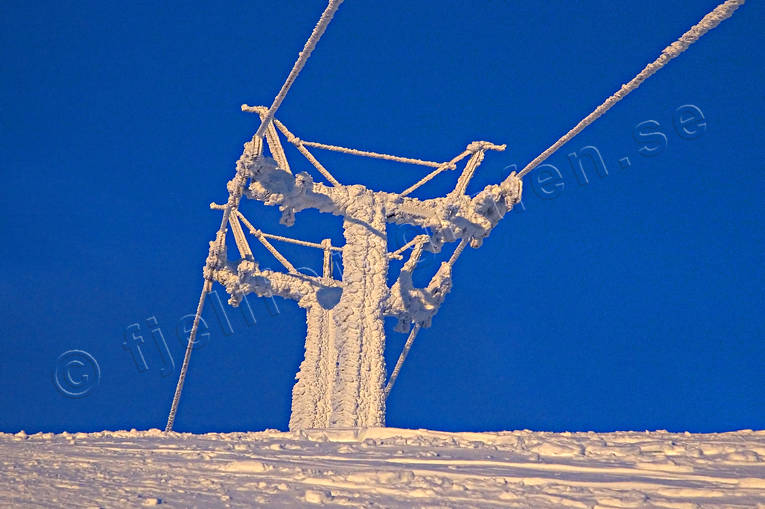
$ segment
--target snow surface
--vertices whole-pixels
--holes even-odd
[[[576,433],[514,432],[456,433],[389,428],[347,429],[193,435],[155,430],[79,433],[0,434],[0,507],[134,507],[158,505],[170,507],[299,507],[320,504],[332,507],[453,507],[604,508],[627,507],[654,508],[765,508],[765,431],[744,431],[716,434],[678,434],[663,432]]]

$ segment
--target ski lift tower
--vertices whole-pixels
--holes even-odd
[[[210,247],[204,270],[204,283],[165,430],[172,430],[206,294],[210,292],[214,281],[223,284],[230,295],[229,303],[236,306],[247,293],[267,297],[275,295],[295,300],[308,313],[305,358],[300,366],[293,392],[290,429],[385,426],[385,401],[419,328],[429,326],[450,288],[452,266],[468,244],[477,249],[503,216],[521,199],[523,177],[720,22],[730,17],[745,0],[727,0],[716,7],[623,86],[525,167],[496,185],[489,185],[472,197],[465,190],[488,150],[501,151],[506,147],[482,141],[470,143],[462,153],[444,164],[299,140],[274,115],[343,0],[330,0],[271,107],[242,107],[261,116],[261,123],[252,140],[246,143],[233,179],[228,183],[229,199],[225,205],[211,205],[224,211],[220,227]],[[309,146],[348,154],[433,167],[433,171],[401,193],[376,191],[359,184],[342,184],[308,151]],[[243,197],[281,208],[283,225],[293,225],[296,213],[308,209],[343,217],[344,246],[332,246],[328,238],[318,244],[265,233],[256,228],[238,209]],[[301,274],[269,241],[283,241],[324,250],[324,272],[322,276]],[[439,252],[444,244],[459,241],[449,260],[443,263],[425,288],[414,287],[411,274],[423,251]],[[387,315],[398,318],[397,330],[411,333],[386,386],[384,361],[385,335],[383,321]],[[443,171],[453,170],[467,157],[455,188],[443,197],[421,200],[408,195]],[[420,226],[430,233],[417,237],[397,251],[387,251],[387,223]],[[276,129],[319,171],[325,182],[316,182],[309,173],[292,173]],[[260,268],[246,239],[242,224],[282,263],[285,273]],[[407,250],[409,254],[394,285],[387,287],[389,259],[401,259]],[[332,277],[330,257],[332,251],[342,251],[343,273],[340,280]],[[225,242],[230,227],[240,258],[230,260]]]
[[[222,284],[230,295],[229,303],[236,306],[247,293],[265,297],[276,295],[295,300],[307,313],[307,332],[304,356],[293,391],[290,429],[385,426],[385,345],[384,316],[398,318],[397,331],[415,333],[422,327],[428,327],[450,289],[452,265],[467,244],[477,248],[501,218],[521,199],[521,180],[513,173],[498,185],[490,185],[471,198],[465,189],[487,150],[504,150],[506,146],[474,141],[460,155],[444,164],[415,160],[435,168],[432,173],[402,193],[376,191],[359,184],[340,184],[307,150],[308,143],[297,138],[276,120],[274,124],[319,170],[327,182],[318,182],[306,172],[292,174],[275,127],[268,128],[265,141],[271,156],[265,155],[263,143],[248,142],[240,162],[240,173],[247,179],[242,196],[281,209],[283,225],[293,225],[296,213],[308,209],[343,217],[344,246],[332,246],[328,239],[316,244],[263,233],[237,210],[228,219],[239,256],[232,260],[224,243],[211,242],[205,275]],[[319,277],[298,272],[275,248],[269,239],[294,242],[324,250],[324,274]],[[423,251],[439,252],[445,243],[460,242],[450,260],[443,263],[425,288],[414,288],[411,274]],[[456,186],[447,196],[422,200],[407,195],[439,173],[456,169],[460,160],[467,159]],[[241,224],[285,265],[286,273],[262,269],[254,259]],[[428,231],[395,252],[388,252],[387,223],[418,226]],[[409,255],[395,284],[387,286],[389,259],[402,257],[407,250]],[[333,278],[329,261],[332,250],[342,251],[342,279]],[[394,157],[312,143],[311,145],[380,158]],[[244,106],[244,110],[265,116],[268,108]]]

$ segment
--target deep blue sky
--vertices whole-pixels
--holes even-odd
[[[526,179],[524,205],[507,216],[480,250],[467,250],[455,270],[454,287],[432,327],[421,332],[389,400],[388,425],[453,430],[667,430],[714,431],[765,427],[765,341],[763,174],[763,5],[751,1],[550,159],[562,178],[541,190],[533,174]],[[180,318],[193,311],[201,284],[201,268],[220,216],[207,205],[227,199],[225,188],[243,144],[257,128],[257,118],[239,111],[240,103],[269,104],[326,3],[319,1],[263,2],[5,2],[0,20],[0,233],[0,324],[0,431],[85,430],[164,427],[183,349],[175,331]],[[477,138],[509,144],[506,153],[489,153],[471,190],[501,179],[511,164],[525,165],[717,4],[716,0],[684,2],[476,2],[348,1],[344,4],[277,115],[301,138],[441,161],[452,157]],[[292,382],[303,352],[304,314],[292,301],[250,299],[257,324],[248,326],[239,310],[226,306],[233,334],[225,335],[211,306],[204,311],[210,330],[208,344],[195,352],[175,428],[194,432],[287,428]],[[427,172],[421,167],[374,162],[314,151],[340,180],[400,191]],[[100,383],[82,399],[65,398],[55,387],[52,374],[58,355],[73,349],[88,351],[101,367]],[[289,233],[306,240],[341,239],[337,219],[306,213]],[[587,165],[589,183],[578,183],[567,155],[586,146],[596,146],[609,171],[603,178]],[[706,118],[693,137],[672,125],[677,107],[693,104]],[[153,315],[177,368],[165,376],[148,320]],[[267,231],[282,232],[276,211],[248,204],[248,215]],[[284,247],[296,265],[321,270],[320,253]],[[122,344],[132,331],[143,337],[144,372]],[[443,194],[455,180],[453,173],[422,189],[422,196]],[[387,358],[392,366],[405,338],[390,331]],[[391,231],[391,246],[398,247],[417,230]],[[664,134],[635,139],[635,125],[653,119],[639,130]],[[662,147],[647,158],[637,149],[659,141]],[[287,153],[296,169],[310,168],[295,151]],[[278,263],[259,251],[263,265],[276,268]],[[424,280],[437,259],[417,272]],[[632,164],[621,169],[617,161],[626,155]]]

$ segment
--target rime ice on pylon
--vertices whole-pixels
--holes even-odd
[[[241,175],[246,178],[243,197],[281,208],[283,224],[291,225],[300,211],[311,208],[343,218],[345,244],[342,248],[343,280],[333,279],[327,262],[322,277],[299,273],[274,247],[268,238],[287,241],[292,239],[265,234],[256,228],[238,210],[231,214],[230,225],[239,253],[239,259],[230,259],[227,251],[212,241],[207,265],[210,277],[224,285],[231,297],[229,301],[234,306],[248,293],[269,297],[275,295],[296,300],[307,312],[307,329],[305,355],[294,385],[290,429],[384,426],[385,420],[384,316],[398,318],[397,330],[405,332],[414,327],[428,326],[451,287],[452,265],[466,244],[477,248],[501,218],[520,200],[522,185],[514,173],[497,185],[490,185],[471,198],[464,192],[487,150],[502,150],[506,147],[486,142],[472,142],[460,156],[444,163],[406,160],[436,168],[431,174],[402,193],[375,191],[359,184],[341,185],[307,150],[308,143],[297,138],[279,121],[274,125],[313,163],[328,182],[318,183],[307,173],[292,174],[275,127],[270,127],[266,136],[270,157],[260,151],[241,158]],[[411,273],[423,250],[439,252],[445,243],[460,241],[458,249],[448,262],[443,262],[429,284],[423,288],[413,287]],[[460,160],[468,158],[455,189],[444,197],[420,200],[407,195],[435,173],[456,169]],[[262,270],[254,259],[241,226],[242,222],[285,266],[286,272]],[[419,236],[401,250],[389,253],[386,230],[388,223],[422,226],[429,234]],[[407,250],[409,255],[396,282],[390,288],[386,282],[390,258],[402,258]],[[325,261],[333,248],[326,239],[322,244],[293,241],[325,250]],[[245,110],[265,115],[267,108],[243,106]],[[357,155],[385,158],[393,157],[366,152]],[[309,144],[349,152],[361,152],[318,144]],[[236,188],[233,179],[228,189]]]
[[[487,150],[504,150],[505,146],[475,141],[450,162],[438,163],[301,141],[273,116],[343,0],[330,1],[270,108],[243,106],[243,110],[259,113],[262,123],[239,159],[235,177],[228,183],[229,199],[225,205],[211,205],[224,211],[221,225],[211,247],[204,271],[204,283],[165,430],[171,432],[205,298],[215,280],[224,285],[231,296],[229,302],[235,306],[246,293],[295,299],[307,312],[306,353],[294,386],[290,429],[337,427],[367,427],[384,425],[385,401],[418,330],[428,326],[451,287],[451,268],[467,244],[477,248],[510,208],[521,200],[521,179],[543,161],[723,20],[728,19],[745,0],[728,0],[717,6],[641,71],[517,174],[511,173],[501,184],[488,186],[471,198],[465,194],[466,188]],[[312,147],[436,168],[401,194],[374,191],[358,184],[341,185],[306,147]],[[295,213],[310,208],[343,217],[345,245],[339,248],[326,239],[319,244],[266,234],[254,227],[238,210],[242,196],[281,208],[283,224],[292,225]],[[324,249],[324,273],[321,277],[302,274],[269,242],[269,238]],[[414,288],[411,273],[423,251],[439,252],[445,242],[460,241],[448,262],[444,262],[426,287]],[[411,334],[385,388],[383,352],[385,343],[383,319],[386,315],[398,318],[397,330]],[[421,200],[407,195],[445,170],[455,170],[458,162],[469,156],[454,190],[443,197]],[[292,174],[277,132],[277,127],[330,184],[316,183],[308,173]],[[429,235],[420,235],[396,252],[387,252],[386,223],[417,225],[428,229]],[[286,273],[260,269],[248,244],[240,222],[288,269]],[[412,249],[396,282],[389,289],[387,282],[388,260]],[[344,270],[342,282],[332,278],[329,254],[333,249],[342,251]],[[230,226],[241,259],[229,261],[225,244],[226,232]],[[264,136],[272,157],[263,155]]]

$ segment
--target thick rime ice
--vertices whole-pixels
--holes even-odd
[[[383,302],[387,295],[386,277],[388,265],[385,211],[376,194],[359,186],[350,186],[349,195],[352,199],[345,208],[344,233],[346,243],[343,249],[343,293],[333,313],[335,325],[334,346],[330,363],[336,362],[337,370],[329,387],[333,397],[329,427],[357,426],[364,427],[384,425],[384,399],[382,395],[385,372],[383,356],[385,338],[383,326]]]
[[[403,266],[399,277],[390,290],[389,298],[385,303],[385,315],[395,316],[399,319],[395,331],[400,332],[408,332],[413,323],[420,323],[425,327],[429,327],[433,317],[438,310],[446,295],[451,290],[451,265],[444,261],[426,288],[415,288],[412,281],[412,273],[420,257],[423,248],[422,244],[416,244],[409,259]]]
[[[297,211],[312,209],[343,217],[345,244],[342,249],[343,281],[298,273],[287,263],[288,273],[260,269],[253,259],[236,219],[231,221],[241,259],[230,261],[222,237],[212,241],[204,275],[223,284],[231,297],[229,303],[236,305],[249,293],[293,299],[306,310],[307,330],[305,354],[294,385],[290,429],[385,426],[384,316],[398,318],[397,331],[407,332],[415,323],[427,328],[451,288],[452,260],[443,263],[426,288],[416,288],[412,281],[412,272],[424,250],[439,252],[446,242],[467,242],[478,248],[501,218],[521,199],[522,181],[513,173],[498,185],[490,185],[472,197],[465,194],[466,187],[488,149],[501,150],[505,148],[485,142],[471,142],[463,155],[471,155],[453,191],[444,197],[423,200],[399,194],[371,190],[362,185],[327,185],[317,182],[307,173],[292,174],[274,131],[265,137],[274,158],[262,156],[262,147],[250,142],[238,162],[237,175],[228,185],[230,193],[243,188],[243,196],[281,209],[283,224],[293,225]],[[389,289],[386,283],[389,258],[393,257],[387,250],[386,223],[417,225],[428,229],[430,235],[421,235],[414,244],[397,280]]]
[[[462,194],[451,194],[444,197],[422,200],[385,192],[374,192],[377,202],[383,207],[388,222],[426,227],[433,231],[430,245],[438,251],[442,244],[464,238],[473,239],[471,245],[478,247],[481,241],[520,198],[522,181],[512,174],[499,185],[490,185],[473,197]],[[273,166],[261,164],[251,176],[251,182],[244,194],[249,198],[259,200],[268,205],[278,205],[283,214],[282,222],[289,225],[296,212],[311,208],[335,215],[346,216],[348,208],[359,194],[368,190],[362,185],[332,186],[315,183],[310,175],[304,172],[294,175]]]

